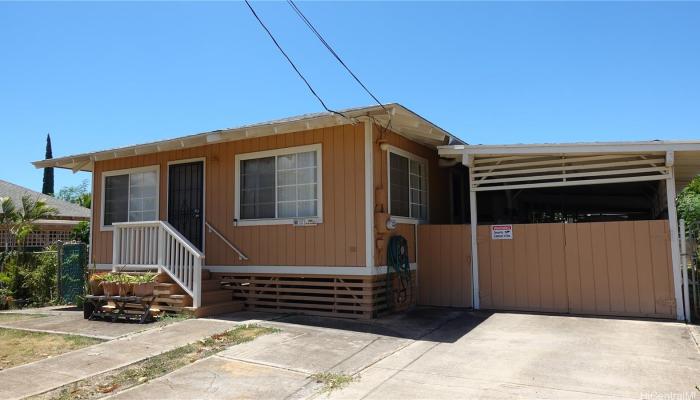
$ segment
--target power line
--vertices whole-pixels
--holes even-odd
[[[303,75],[275,38],[271,32],[263,22],[250,4],[249,0],[245,0],[246,4],[254,16],[262,27],[267,33],[280,52],[281,52],[298,75],[304,82],[313,95],[314,95],[324,108],[327,111],[341,116],[347,118],[345,115],[340,112],[328,108],[324,102],[321,98],[316,92],[308,81]]]
[[[336,59],[347,71],[362,88],[386,111],[386,109],[384,106],[377,98],[361,81],[352,71],[328,43],[304,14],[294,2],[293,0],[287,0],[288,3],[297,14],[307,26],[316,36],[321,42]]]

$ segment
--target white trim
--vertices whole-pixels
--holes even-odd
[[[617,183],[634,182],[651,181],[669,179],[670,174],[658,174],[660,175],[637,176],[622,178],[616,178],[596,179],[572,181],[551,182],[543,183],[522,184],[498,186],[470,187],[470,190],[479,191],[491,191],[513,189],[521,189],[536,188],[555,187],[580,186],[604,184]]]
[[[374,191],[374,184],[373,177],[374,173],[373,166],[373,146],[374,142],[373,135],[373,123],[370,119],[364,120],[364,151],[365,161],[364,165],[365,173],[365,231],[365,265],[367,269],[371,269],[374,265],[374,210],[375,206]]]
[[[441,156],[466,154],[495,155],[538,154],[583,153],[598,153],[609,154],[614,153],[649,152],[684,151],[700,151],[700,141],[694,140],[688,141],[656,141],[610,142],[566,143],[536,144],[477,145],[452,145],[438,146],[438,151]]]
[[[169,194],[170,184],[169,176],[170,166],[173,165],[189,163],[202,162],[202,210],[201,214],[202,228],[202,253],[206,253],[206,231],[205,227],[206,223],[206,157],[200,157],[196,158],[168,161],[167,163],[166,180],[165,184],[166,188],[165,220],[168,221],[169,209]]]
[[[474,157],[464,155],[463,158],[463,164],[469,168],[469,184],[470,206],[470,220],[471,242],[471,259],[472,295],[472,307],[476,310],[480,309],[479,276],[478,247],[478,223],[477,200],[477,194],[473,188],[473,181],[472,170],[470,169],[474,167]]]
[[[425,222],[429,221],[429,206],[430,202],[429,179],[429,169],[428,160],[424,158],[407,151],[391,145],[387,145],[386,157],[387,167],[387,209],[390,216],[399,223],[404,223],[408,224]],[[424,219],[402,216],[394,216],[391,212],[391,180],[390,176],[391,172],[390,155],[392,153],[420,163],[423,165],[425,173],[426,206],[426,218]],[[411,211],[410,202],[410,176],[409,178],[409,205],[408,210],[410,215]],[[410,163],[409,161],[408,172],[410,174]]]
[[[128,175],[135,173],[154,171],[156,172],[156,189],[155,193],[156,197],[155,201],[156,209],[156,218],[159,219],[160,205],[159,201],[160,197],[160,165],[158,164],[148,166],[116,170],[105,171],[101,172],[101,193],[100,224],[100,231],[113,231],[113,226],[104,226],[105,200],[105,185],[106,177],[122,175]],[[129,196],[127,193],[127,205],[130,201]],[[127,223],[128,221],[128,209],[127,211]]]
[[[679,235],[678,223],[676,206],[675,202],[676,198],[676,193],[674,177],[674,169],[676,168],[671,167],[670,174],[666,181],[667,203],[670,236],[672,265],[677,320],[684,320],[684,313],[682,287],[682,282]]]
[[[689,297],[688,274],[688,258],[686,236],[686,227],[684,219],[680,219],[679,223],[680,227],[680,243],[681,267],[683,287],[683,296],[685,319],[688,322],[692,322],[692,314],[690,308]]]
[[[281,266],[259,265],[233,266],[226,266],[219,265],[215,266],[206,266],[206,269],[216,273],[245,273],[276,274],[295,274],[318,275],[335,275],[339,276],[346,275],[379,275],[386,274],[387,270],[387,266],[374,266],[369,270],[362,266],[351,267],[323,266]],[[417,263],[410,263],[410,270],[417,270]]]
[[[318,224],[323,223],[323,162],[322,143],[316,144],[282,148],[270,150],[239,154],[235,154],[234,171],[234,226],[276,225],[293,225],[296,220],[307,220],[314,224]],[[317,217],[284,218],[250,219],[240,220],[240,165],[241,161],[245,160],[269,157],[275,157],[283,155],[314,151],[317,153],[317,183]],[[277,199],[275,199],[275,213],[277,213]],[[275,164],[275,181],[277,178],[277,170]],[[277,186],[275,182],[275,196],[277,196]]]

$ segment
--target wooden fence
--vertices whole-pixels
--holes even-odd
[[[491,240],[490,226],[479,226],[478,233],[480,305],[482,309],[537,311],[583,314],[675,318],[675,305],[668,221],[664,220],[561,224],[531,224],[513,225],[513,240]],[[421,225],[419,229],[418,278],[419,304],[471,307],[470,230],[468,225]]]

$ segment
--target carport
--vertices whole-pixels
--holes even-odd
[[[452,278],[439,277],[437,270],[425,270],[419,261],[419,302],[436,304],[430,293],[446,293],[450,298],[437,305],[460,305],[483,309],[539,311],[581,314],[686,319],[688,298],[684,289],[675,196],[700,170],[700,141],[651,141],[644,142],[490,145],[462,145],[440,146],[440,157],[456,160],[468,168],[468,193],[469,227],[423,226],[419,228],[419,256],[428,257],[435,246],[443,246],[434,256],[443,259],[435,264],[451,272]],[[451,258],[445,255],[445,248],[454,248],[459,254]],[[439,234],[447,228],[453,231],[449,240]],[[454,280],[454,272],[464,275],[466,270],[469,276]],[[452,186],[451,194],[460,191]]]

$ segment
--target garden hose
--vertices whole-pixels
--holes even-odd
[[[409,301],[412,287],[410,265],[408,254],[408,245],[406,240],[403,236],[397,235],[391,237],[389,241],[387,257],[386,294],[387,308],[390,310],[395,309],[397,305],[403,304]],[[393,288],[393,274],[395,274],[398,282],[398,288]]]

